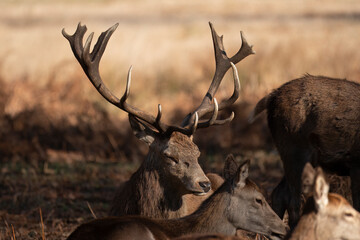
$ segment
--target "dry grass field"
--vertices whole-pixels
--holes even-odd
[[[117,95],[121,95],[125,87],[125,80],[128,68],[133,64],[133,78],[130,102],[148,111],[155,112],[158,103],[162,103],[165,121],[178,121],[197,105],[207,90],[214,71],[213,49],[208,21],[213,23],[219,35],[224,35],[224,44],[229,56],[234,54],[241,45],[239,31],[243,31],[256,52],[237,65],[242,86],[242,95],[233,109],[237,115],[230,125],[198,131],[195,140],[202,153],[200,160],[206,171],[220,172],[227,153],[232,152],[240,156],[249,156],[252,160],[252,178],[269,193],[283,175],[280,164],[263,118],[251,126],[246,122],[247,116],[253,106],[262,96],[283,83],[307,73],[360,81],[360,2],[355,0],[275,1],[254,0],[250,1],[216,0],[203,1],[89,0],[53,0],[1,0],[0,5],[0,221],[0,239],[64,239],[79,224],[92,218],[89,205],[97,216],[105,216],[116,187],[136,170],[147,150],[131,133],[126,114],[105,102],[93,88],[75,59],[66,40],[61,34],[62,27],[72,35],[79,21],[87,25],[89,33],[93,31],[96,38],[104,31],[115,23],[120,23],[109,42],[101,63],[100,70],[104,80]],[[228,96],[233,91],[230,74],[224,80],[217,94],[218,99]]]

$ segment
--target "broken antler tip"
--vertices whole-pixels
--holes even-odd
[[[79,22],[77,27],[77,31],[81,29],[85,29],[86,32],[87,28],[86,25],[82,25],[81,22]]]

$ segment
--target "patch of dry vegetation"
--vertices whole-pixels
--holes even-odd
[[[282,1],[212,1],[202,2],[183,1],[179,3],[170,1],[110,1],[105,4],[94,2],[88,4],[73,2],[63,2],[49,3],[42,1],[31,3],[24,1],[17,4],[1,3],[3,11],[0,24],[0,33],[2,33],[0,55],[3,62],[1,71],[8,82],[24,77],[32,81],[43,82],[51,77],[53,81],[65,81],[77,74],[81,80],[85,79],[69,48],[67,41],[59,33],[64,26],[69,33],[73,33],[77,24],[80,20],[89,27],[89,31],[94,31],[96,36],[118,21],[120,25],[110,41],[101,65],[101,71],[107,83],[119,93],[123,91],[126,72],[130,65],[134,66],[134,76],[132,102],[154,112],[158,102],[163,103],[164,109],[170,112],[179,105],[174,102],[183,101],[189,97],[202,98],[194,92],[204,92],[213,73],[214,65],[212,44],[207,22],[212,21],[219,33],[225,36],[225,45],[229,53],[233,53],[240,45],[239,31],[243,30],[257,52],[256,56],[251,56],[238,66],[242,79],[245,97],[253,97],[257,99],[264,93],[284,82],[307,73],[358,79],[360,71],[357,65],[360,59],[357,49],[360,30],[360,3],[356,1],[293,1],[289,3]],[[222,91],[231,91],[231,80]],[[99,99],[96,94],[90,94],[89,99]],[[145,82],[147,87],[145,92],[143,87]],[[220,97],[225,95],[220,91]],[[190,110],[190,105],[185,110]]]

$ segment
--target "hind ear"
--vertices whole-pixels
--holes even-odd
[[[232,154],[230,154],[226,157],[225,164],[223,171],[223,175],[225,180],[229,180],[229,179],[233,178],[233,177],[236,173],[238,168],[238,164],[236,163],[235,158]]]
[[[313,188],[314,188],[315,170],[309,162],[307,163],[306,163],[302,173],[302,191],[306,198],[312,195],[314,191]]]
[[[317,210],[320,211],[326,207],[328,203],[329,199],[328,201],[329,184],[326,182],[325,177],[321,168],[318,168],[317,171],[316,178],[315,176],[314,191],[314,197],[315,205]]]
[[[242,188],[246,185],[246,181],[248,177],[249,174],[247,173],[249,172],[250,160],[246,160],[240,165],[237,171],[234,179],[234,183],[241,188]]]
[[[129,114],[129,121],[134,134],[138,139],[144,142],[148,145],[151,145],[155,138],[155,132],[141,122],[135,117],[133,115]]]

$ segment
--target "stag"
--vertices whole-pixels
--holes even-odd
[[[321,166],[325,171],[344,176],[350,176],[353,202],[355,209],[360,210],[360,97],[360,84],[351,81],[318,76],[305,75],[304,77],[286,83],[263,98],[258,102],[250,119],[252,120],[263,111],[267,110],[268,125],[284,166],[284,177],[272,194],[274,211],[282,218],[286,208],[288,210],[290,227],[294,226],[299,217],[301,186],[301,173],[306,163],[310,162],[315,166]]]
[[[128,72],[126,90],[119,100],[106,86],[102,80],[99,71],[99,64],[109,39],[118,26],[116,24],[101,34],[91,53],[90,48],[93,36],[92,32],[83,46],[83,38],[87,28],[79,23],[75,33],[69,36],[63,28],[63,36],[69,41],[72,51],[89,79],[99,93],[110,103],[128,113],[130,124],[136,137],[147,144],[149,148],[148,155],[139,168],[119,190],[115,197],[109,215],[118,216],[133,214],[157,218],[173,218],[187,215],[196,207],[188,205],[184,196],[189,194],[202,195],[210,192],[211,184],[198,163],[198,158],[200,154],[198,147],[192,142],[192,136],[196,129],[208,127],[214,125],[220,125],[230,122],[234,116],[234,112],[228,118],[217,119],[219,111],[232,105],[239,98],[240,85],[235,64],[254,52],[243,36],[242,32],[240,32],[242,43],[240,50],[232,57],[228,58],[223,45],[223,38],[218,36],[212,24],[210,24],[215,54],[216,70],[208,91],[197,109],[184,118],[181,124],[169,125],[161,121],[162,109],[159,103],[156,117],[131,105],[126,101],[129,95],[131,78],[131,66]],[[218,104],[214,96],[225,74],[231,67],[233,71],[234,81],[234,91],[232,96]]]
[[[360,238],[360,214],[340,195],[333,193],[329,193],[329,186],[325,179],[321,166],[314,170],[310,163],[307,163],[303,172],[303,193],[309,197],[305,205],[303,214],[295,228],[287,237],[287,239],[294,240],[317,239],[317,240],[336,239],[342,239],[347,240]]]
[[[226,160],[223,174],[225,179],[224,183],[206,200],[202,204],[197,211],[190,215],[177,219],[151,219],[139,216],[126,216],[114,218],[109,218],[97,219],[79,226],[69,237],[68,240],[99,239],[107,240],[118,239],[169,239],[192,233],[201,234],[212,234],[235,235],[237,228],[262,234],[272,239],[278,239],[286,234],[286,226],[269,205],[255,183],[248,179],[249,160],[245,161],[241,164],[237,163],[232,155],[229,155]]]

